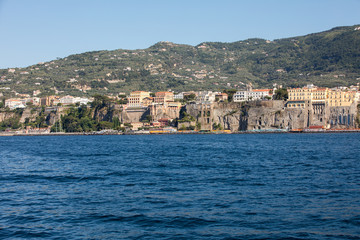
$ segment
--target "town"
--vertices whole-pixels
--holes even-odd
[[[226,90],[222,92],[204,91],[192,91],[176,93],[169,91],[156,92],[134,91],[129,94],[120,93],[116,96],[105,96],[97,95],[90,98],[54,95],[43,97],[37,97],[40,91],[34,91],[33,95],[16,93],[16,98],[3,99],[0,111],[0,126],[4,134],[45,134],[54,133],[107,134],[190,133],[204,132],[223,133],[246,132],[290,132],[350,130],[356,130],[359,126],[359,108],[358,103],[360,94],[359,86],[329,88],[316,86],[309,84],[301,88],[284,88],[275,84],[272,89],[254,89],[249,83],[244,90]],[[87,125],[81,120],[80,111],[86,112]],[[69,118],[75,115],[79,120]]]

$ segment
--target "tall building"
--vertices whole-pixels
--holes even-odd
[[[135,91],[130,93],[130,97],[128,99],[128,104],[127,102],[128,107],[143,107],[143,100],[146,98],[150,97],[150,92],[140,91]]]

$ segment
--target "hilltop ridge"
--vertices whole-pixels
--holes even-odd
[[[346,86],[360,82],[360,25],[347,27],[336,27],[326,31],[295,37],[272,40],[254,38],[230,43],[214,42],[204,42],[194,46],[163,41],[155,44],[146,49],[128,50],[121,49],[113,50],[94,51],[71,55],[67,57],[22,68],[0,70],[0,88],[4,95],[9,95],[13,91],[31,94],[34,90],[38,90],[43,94],[69,94],[73,95],[114,94],[136,90],[158,91],[171,89],[177,91],[196,90],[200,89],[209,90],[218,90],[226,88],[243,88],[247,83],[251,83],[256,87],[270,87],[275,83],[292,87],[301,86],[310,82],[317,85],[330,87],[342,85]]]

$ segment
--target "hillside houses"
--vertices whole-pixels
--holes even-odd
[[[280,116],[285,111],[290,112],[298,112],[298,116],[303,116],[305,126],[308,119],[312,119],[308,126],[326,127],[345,123],[349,126],[353,126],[357,115],[352,112],[360,98],[359,87],[352,87],[348,88],[342,87],[335,88],[317,87],[313,85],[308,85],[301,88],[291,88],[278,90],[274,89],[253,89],[249,84],[246,90],[220,92],[206,91],[195,91],[175,93],[170,90],[157,92],[141,91],[134,91],[127,95],[124,91],[116,96],[100,96],[102,100],[95,101],[96,109],[102,108],[101,117],[90,116],[94,120],[106,116],[105,121],[112,122],[114,117],[118,118],[118,128],[120,123],[128,129],[139,130],[151,128],[162,128],[170,125],[174,126],[179,120],[182,128],[193,129],[198,122],[204,130],[211,130],[219,128],[217,119],[238,118],[239,110],[245,104],[251,106],[263,106],[264,111],[269,111],[273,107],[278,108],[273,114]],[[90,110],[90,103],[95,99],[80,97],[75,97],[70,95],[62,96],[53,95],[40,98],[24,94],[17,94],[15,98],[6,99],[2,107],[12,110],[19,108],[33,107],[32,111],[38,107],[46,107],[44,112],[57,110],[59,105],[65,112],[72,111],[77,111],[76,107],[83,105],[88,105]],[[215,117],[213,110],[228,107],[231,111],[224,111],[226,118]],[[254,117],[259,116],[258,122],[261,126],[270,119],[264,121],[257,112]],[[278,98],[278,94],[282,91],[286,92],[288,99]],[[222,129],[230,129],[223,124]],[[281,101],[269,101],[275,98]],[[223,109],[216,112],[216,114],[221,113]],[[270,121],[274,120],[278,117],[272,117]],[[106,126],[112,126],[111,122]],[[101,103],[105,99],[106,103]],[[305,118],[306,113],[309,117]]]

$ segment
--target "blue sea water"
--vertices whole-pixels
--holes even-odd
[[[0,239],[360,239],[360,133],[344,134],[266,134],[212,135],[82,136],[4,137],[0,137]]]

